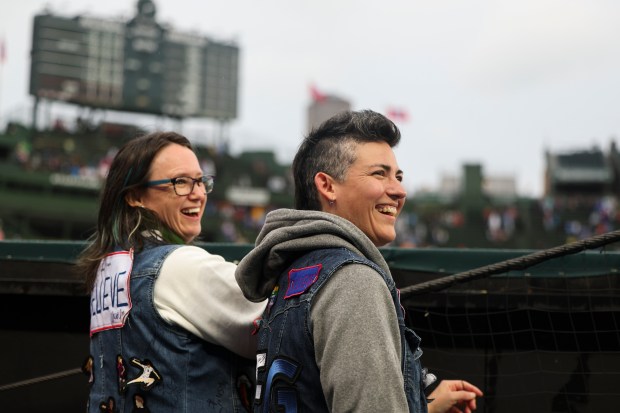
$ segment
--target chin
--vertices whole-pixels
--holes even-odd
[[[373,244],[377,247],[383,247],[393,241],[391,240],[386,240],[382,238],[383,239],[379,239],[373,240]]]
[[[383,237],[379,239],[375,242],[375,244],[377,247],[381,247],[391,243],[395,240],[395,236],[396,235],[392,236]]]
[[[182,238],[187,242],[185,243],[189,243],[193,241],[200,235],[200,231],[196,232],[188,233],[184,234]]]

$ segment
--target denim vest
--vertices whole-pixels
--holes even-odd
[[[166,257],[179,246],[175,245],[156,246],[147,245],[145,249],[135,255],[130,279],[131,309],[123,327],[93,333],[90,342],[91,357],[86,362],[92,366],[88,413],[99,413],[103,411],[126,413],[143,411],[160,412],[248,412],[246,408],[251,402],[254,362],[240,357],[220,346],[206,342],[185,330],[169,324],[158,314],[153,301],[154,285]],[[178,274],[179,282],[183,282],[182,274]]]
[[[352,263],[367,265],[375,269],[387,284],[393,300],[399,324],[402,355],[402,370],[404,378],[404,387],[410,412],[427,413],[427,402],[423,390],[422,377],[420,339],[414,332],[405,326],[403,309],[400,304],[398,291],[392,278],[374,263],[344,248],[332,248],[313,251],[296,260],[280,277],[259,324],[259,335],[257,359],[257,388],[254,407],[254,411],[263,413],[275,411],[288,413],[307,412],[329,412],[321,387],[319,369],[315,361],[313,340],[310,329],[310,311],[314,297],[336,271],[343,266]]]

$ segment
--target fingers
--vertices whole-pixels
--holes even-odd
[[[452,406],[448,412],[449,413],[465,413],[455,405],[456,406]]]
[[[462,380],[460,380],[461,385],[461,389],[475,393],[478,397],[483,395],[483,393],[479,388],[472,384],[466,381]]]
[[[459,402],[457,403],[452,406],[449,412],[452,413],[473,413],[476,409],[475,400],[474,398],[474,402],[472,405],[472,401],[465,401]]]
[[[435,399],[431,405],[435,409],[428,409],[431,411],[453,413],[473,413],[477,408],[477,404],[476,397],[484,395],[479,388],[464,380],[444,380],[439,383],[437,388],[428,396]]]
[[[476,398],[473,398],[473,399],[466,403],[466,413],[472,413],[475,409],[476,411],[477,407]]]

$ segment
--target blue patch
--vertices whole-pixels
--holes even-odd
[[[288,276],[288,286],[284,298],[287,299],[302,294],[317,281],[320,272],[322,268],[322,264],[318,264],[313,266],[290,270]]]

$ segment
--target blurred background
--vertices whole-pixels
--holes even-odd
[[[393,118],[404,135],[396,152],[409,194],[396,246],[543,248],[610,230],[617,225],[617,196],[620,191],[619,162],[615,141],[619,127],[620,57],[620,5],[610,1],[484,1],[435,3],[393,0],[380,3],[346,0],[335,3],[322,0],[308,3],[230,1],[208,3],[185,0],[80,2],[31,0],[2,8],[0,23],[0,217],[4,239],[86,239],[93,229],[99,185],[117,146],[138,133],[172,128],[188,136],[197,146],[206,172],[218,175],[204,223],[203,241],[253,242],[265,213],[274,208],[292,206],[292,191],[289,167],[300,140],[309,129],[341,109],[372,109]]]
[[[199,245],[234,262],[246,255],[270,210],[294,205],[290,164],[301,139],[310,129],[341,110],[373,109],[393,119],[404,135],[396,152],[409,196],[397,224],[397,239],[381,251],[389,264],[411,327],[422,337],[425,364],[441,378],[467,379],[484,389],[478,412],[595,412],[612,410],[620,401],[620,277],[619,233],[620,157],[616,141],[620,123],[620,4],[612,0],[472,0],[467,2],[403,0],[315,0],[311,2],[230,0],[218,2],[190,0],[28,0],[0,5],[0,241],[0,405],[15,413],[83,411],[89,387],[80,367],[88,352],[88,298],[72,264],[95,228],[100,187],[118,147],[139,134],[170,128],[192,140],[205,173],[216,175],[215,189],[209,196]],[[431,288],[429,283],[519,258],[521,262],[458,284]],[[526,257],[562,245],[541,262]],[[581,249],[592,236],[605,240]],[[564,244],[579,241],[578,248],[564,249]]]

